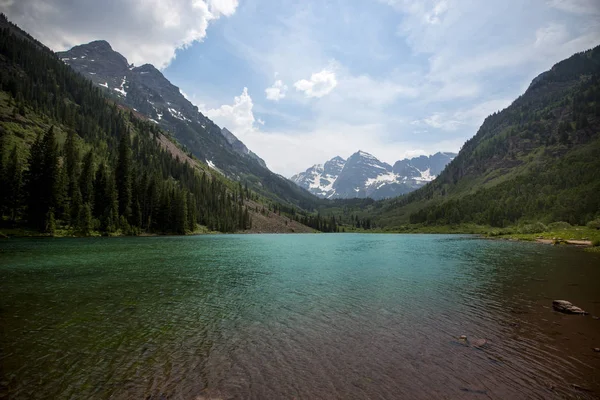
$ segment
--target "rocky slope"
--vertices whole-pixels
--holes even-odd
[[[393,197],[410,192],[433,180],[457,154],[451,153],[437,153],[431,156],[423,156],[398,161],[392,166],[379,160],[371,154],[359,150],[346,160],[340,157],[335,157],[324,164],[317,164],[303,172],[293,176],[292,181],[319,197],[332,199],[357,198],[367,198],[380,199]]]
[[[196,106],[187,100],[178,87],[172,84],[160,71],[150,64],[139,66],[130,65],[126,58],[112,49],[108,42],[100,40],[73,47],[67,51],[57,53],[58,57],[64,62],[110,94],[118,103],[132,109],[172,133],[175,138],[196,157],[222,172],[228,177],[248,183],[252,189],[276,201],[293,204],[309,209],[317,199],[279,175],[268,170],[264,161],[249,149],[231,132],[225,128],[222,129],[201,113]]]

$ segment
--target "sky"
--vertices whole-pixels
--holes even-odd
[[[270,169],[287,177],[338,155],[346,158],[361,149],[392,165],[398,159],[442,151],[459,151],[463,143],[475,134],[486,116],[507,106],[525,91],[532,79],[562,59],[600,44],[600,0],[276,0],[0,0],[0,11],[55,51],[103,38],[135,65],[152,63],[204,113],[221,127],[225,126],[266,162]]]

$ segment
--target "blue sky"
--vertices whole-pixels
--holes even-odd
[[[289,176],[338,155],[345,157],[360,149],[391,163],[401,158],[440,151],[458,151],[465,140],[473,136],[487,115],[503,108],[523,92],[534,77],[569,55],[600,44],[600,0],[430,0],[422,1],[400,0],[291,1],[227,0],[108,0],[101,3],[90,0],[0,0],[0,8],[12,19],[57,51],[96,39],[106,39],[133,64],[153,63],[218,125],[227,127],[266,161],[273,171]]]

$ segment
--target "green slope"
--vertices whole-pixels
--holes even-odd
[[[444,225],[471,223],[503,227],[527,221],[564,221],[574,224],[583,224],[599,216],[600,210],[600,46],[591,50],[577,54],[561,62],[535,79],[525,93],[504,110],[488,117],[473,138],[467,141],[458,155],[437,179],[425,187],[406,196],[383,202],[369,209],[379,226],[393,229],[405,224]]]

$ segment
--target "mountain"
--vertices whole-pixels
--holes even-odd
[[[107,91],[75,71],[49,49],[7,20],[4,14],[0,14],[0,188],[0,236],[7,234],[83,235],[180,234],[211,231],[232,232],[311,232],[315,230],[336,231],[336,222],[315,216],[297,207],[268,199],[219,173],[192,155],[168,132],[138,112],[118,104],[107,95]],[[95,42],[96,53],[107,53],[103,60],[106,70],[121,70],[124,60],[105,43]],[[303,192],[306,197],[313,197],[290,182],[291,192]],[[249,163],[265,170],[257,160],[243,158]],[[129,90],[130,86],[123,84],[117,92]],[[288,182],[269,172],[277,180]],[[219,130],[219,137],[229,145]],[[241,154],[230,151],[240,159]]]
[[[178,87],[172,84],[160,71],[150,64],[136,66],[129,64],[126,58],[112,48],[108,42],[100,40],[74,47],[68,51],[56,53],[61,60],[88,79],[119,103],[171,133],[191,154],[232,179],[244,182],[261,194],[275,201],[291,204],[310,209],[318,200],[283,177],[270,171],[263,160],[249,149],[231,132],[227,128],[222,129],[201,113],[196,106],[187,100]]]
[[[309,168],[304,172],[295,175],[291,177],[291,180],[301,187],[306,189],[313,194],[322,198],[329,198],[333,193],[333,184],[341,172],[344,167],[346,160],[340,157],[335,157],[323,164],[317,164]]]
[[[380,205],[376,219],[380,225],[392,228],[408,224],[444,225],[466,223],[503,227],[530,222],[549,223],[563,221],[581,226],[600,216],[600,45],[590,50],[576,54],[556,64],[533,80],[527,90],[508,107],[487,117],[473,138],[466,142],[459,153],[432,183],[418,190]]]
[[[244,143],[240,141],[237,137],[226,128],[224,127],[221,132],[227,141],[237,153],[251,158],[258,162],[262,167],[267,168],[265,161],[253,152],[246,147]]]
[[[4,188],[0,196],[0,226],[23,227],[51,235],[59,230],[71,235],[107,234],[172,233],[183,234],[197,230],[200,224],[211,230],[230,232],[249,229],[251,225],[250,208],[240,203],[250,200],[250,191],[231,193],[233,183],[218,175],[202,170],[202,166],[179,150],[177,143],[170,141],[168,134],[153,124],[122,110],[101,94],[100,90],[63,63],[48,49],[36,42],[1,15],[0,20],[0,179],[0,187]]]
[[[359,150],[346,160],[340,157],[335,157],[324,164],[317,164],[303,172],[295,175],[290,180],[319,197],[333,199],[364,198],[381,199],[393,197],[408,193],[421,187],[435,178],[457,154],[451,153],[443,153],[439,152],[431,156],[422,156],[398,161],[392,166],[379,160],[371,154]]]

